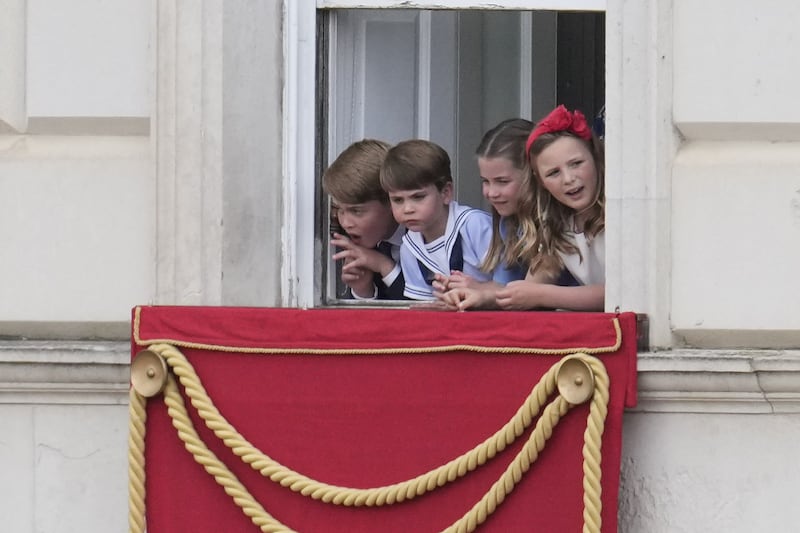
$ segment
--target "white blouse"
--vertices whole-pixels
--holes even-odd
[[[605,284],[605,234],[604,230],[588,241],[584,233],[573,233],[569,234],[580,253],[566,254],[558,252],[565,266],[576,279],[583,285]]]

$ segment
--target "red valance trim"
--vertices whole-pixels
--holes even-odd
[[[304,338],[300,348],[296,341],[292,347],[280,346],[249,345],[244,341],[240,345],[222,344],[210,342],[198,342],[186,339],[197,338],[197,333],[187,332],[186,337],[163,337],[142,335],[141,316],[146,307],[136,306],[133,313],[132,335],[136,345],[145,346],[156,344],[170,344],[177,347],[234,353],[277,355],[377,355],[437,353],[459,351],[482,353],[545,355],[567,355],[575,353],[582,353],[598,355],[615,352],[622,346],[622,334],[619,319],[612,315],[603,315],[604,320],[599,323],[604,327],[603,338],[609,342],[592,346],[578,344],[569,346],[544,346],[540,347],[528,346],[493,346],[487,343],[446,343],[421,346],[416,341],[413,346],[395,344],[387,347],[375,341],[368,346],[356,348],[322,347],[323,344],[330,344],[329,339],[320,339],[315,342]],[[457,313],[437,313],[437,317],[453,316]],[[301,313],[310,311],[285,309],[284,313],[296,312]],[[408,310],[390,310],[396,313],[413,312]],[[335,312],[347,312],[330,309],[321,311]],[[502,314],[502,311],[491,311],[490,314]],[[341,338],[347,338],[346,332]],[[242,311],[246,308],[236,308]]]

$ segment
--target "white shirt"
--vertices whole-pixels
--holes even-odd
[[[605,234],[604,230],[588,241],[584,233],[568,233],[580,253],[567,254],[559,253],[564,265],[577,280],[583,285],[605,285]]]

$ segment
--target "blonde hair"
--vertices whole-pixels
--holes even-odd
[[[530,170],[525,152],[525,143],[533,127],[533,123],[520,117],[503,121],[485,133],[476,150],[476,157],[487,159],[503,158],[509,161],[514,168],[522,172],[522,176],[516,213],[502,219],[498,212],[492,206],[493,230],[490,245],[480,270],[490,273],[502,263],[511,267],[526,265],[535,245],[537,226],[534,214],[534,202]],[[505,239],[501,234],[500,222],[504,224]]]
[[[560,138],[571,137],[585,143],[594,161],[597,174],[597,185],[596,196],[592,204],[588,209],[588,215],[583,230],[589,240],[604,230],[605,224],[604,165],[604,149],[602,141],[594,135],[587,141],[568,131],[559,131],[543,134],[536,138],[530,147],[529,156],[534,185],[535,211],[539,227],[534,253],[529,266],[531,272],[540,271],[556,276],[564,264],[557,253],[569,254],[580,253],[575,245],[567,236],[570,222],[575,213],[571,209],[554,199],[550,193],[544,188],[541,177],[537,174],[535,161],[544,149]]]
[[[323,186],[327,193],[340,202],[352,204],[359,204],[374,200],[378,200],[384,204],[388,204],[388,195],[381,186],[380,179],[380,169],[386,155],[390,148],[389,144],[379,140],[365,139],[352,144],[342,152],[324,173],[322,178]]]

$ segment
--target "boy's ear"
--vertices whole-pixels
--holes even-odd
[[[443,197],[443,201],[445,205],[449,205],[449,204],[453,199],[453,195],[454,189],[452,181],[448,181],[443,187],[441,191]]]

